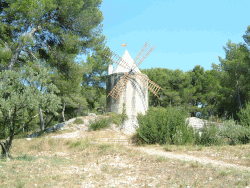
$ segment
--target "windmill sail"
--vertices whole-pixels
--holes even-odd
[[[127,73],[124,74],[124,75],[118,82],[115,86],[110,92],[107,96],[107,97],[111,96],[118,101],[122,93],[131,77],[131,74]]]
[[[146,43],[141,50],[135,59],[134,61],[129,54],[129,56],[126,54],[128,54],[127,49],[125,52],[122,58],[113,52],[108,48],[106,50],[106,54],[112,54],[109,56],[104,54],[104,56],[110,60],[114,63],[118,64],[117,68],[116,69],[113,73],[118,73],[119,66],[123,67],[124,68],[122,72],[126,72],[125,73],[120,79],[107,96],[107,97],[111,96],[112,97],[118,101],[129,80],[130,80],[132,75],[140,80],[155,96],[160,97],[157,95],[160,89],[162,89],[162,88],[151,80],[145,75],[141,73],[138,67],[149,54],[153,51],[155,47],[154,47],[146,42]]]
[[[146,42],[146,43],[138,54],[134,61],[137,67],[141,64],[146,57],[153,51],[155,47],[154,47]]]
[[[115,63],[122,67],[126,69],[130,69],[131,68],[126,61],[125,61],[120,57],[108,48],[106,49],[106,53],[104,54],[103,55],[114,63]],[[112,54],[109,56],[105,54],[107,54]]]
[[[148,86],[148,88],[155,96],[160,97],[156,94],[158,93],[161,88],[162,90],[162,88],[151,80],[145,75],[140,73],[136,73],[135,75],[147,88]]]

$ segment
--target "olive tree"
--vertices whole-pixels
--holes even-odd
[[[5,70],[0,73],[0,135],[0,139],[4,140],[6,141],[0,141],[0,144],[2,148],[2,153],[7,157],[14,138],[17,135],[21,132],[23,128],[30,126],[33,119],[39,115],[39,106],[47,112],[53,112],[56,116],[56,112],[60,107],[60,98],[55,94],[58,90],[55,85],[51,84],[49,81],[49,72],[45,68],[41,67],[39,72],[35,71],[31,68],[26,66],[19,71],[9,70]]]

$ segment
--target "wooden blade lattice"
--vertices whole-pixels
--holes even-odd
[[[131,68],[127,62],[125,61],[120,57],[108,48],[106,48],[106,50],[105,54],[102,55],[104,56],[113,62],[119,65],[120,66],[121,66],[126,69],[131,69]],[[107,54],[112,54],[108,56]]]
[[[116,54],[108,48],[106,48],[106,52],[102,55],[104,56],[113,62],[126,69],[132,70],[129,72],[124,74],[124,75],[113,88],[107,96],[108,97],[110,96],[116,99],[116,103],[117,103],[122,93],[131,77],[131,74],[135,68],[139,66],[148,55],[153,51],[155,47],[154,47],[146,42],[146,43],[141,50],[137,56],[134,61],[134,66],[130,68],[129,64]],[[161,87],[149,79],[146,75],[137,72],[133,75],[136,77],[156,96],[159,97],[157,94],[161,88]]]
[[[137,67],[141,64],[146,57],[153,51],[155,47],[154,47],[146,42],[146,43],[141,50],[137,56],[134,61]]]
[[[162,89],[161,87],[152,81],[145,75],[140,73],[136,73],[135,75],[147,88],[148,86],[148,88],[155,96],[160,97],[156,94],[158,93],[160,89]]]
[[[131,76],[131,74],[127,73],[126,72],[123,76],[114,87],[107,96],[107,97],[111,96],[118,101],[122,93],[126,86],[128,81],[130,80]]]

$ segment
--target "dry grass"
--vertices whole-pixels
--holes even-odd
[[[170,152],[172,152],[180,154],[187,154],[192,155],[198,157],[208,157],[211,159],[239,165],[250,167],[250,144],[246,144],[248,145],[239,145],[231,146],[227,145],[223,146],[212,146],[208,147],[200,146],[185,146],[167,145],[163,146],[164,150]]]
[[[133,149],[136,146],[126,147],[120,144],[108,143],[114,139],[125,140],[129,138],[118,132],[112,130],[90,131],[76,131],[74,132],[65,130],[45,135],[39,138],[34,138],[30,141],[23,139],[15,139],[13,145],[11,152],[12,158],[9,162],[4,159],[0,159],[0,187],[95,187],[198,187],[245,187],[250,185],[250,173],[233,169],[225,168],[216,168],[211,165],[203,165],[197,162],[188,162],[170,159],[164,157],[145,154]],[[168,152],[198,156],[206,156],[212,159],[225,161],[248,166],[250,154],[250,145],[238,146],[205,147],[199,146],[190,146],[155,145],[146,147],[160,149],[164,148]],[[231,161],[234,157],[238,157],[236,161]],[[78,138],[73,138],[72,136],[78,135]],[[51,138],[56,136],[58,138]]]

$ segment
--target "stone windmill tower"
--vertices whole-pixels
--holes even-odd
[[[143,61],[152,51],[156,47],[153,47],[147,42],[143,47],[135,59],[134,61],[126,50],[121,58],[109,49],[106,49],[106,54],[103,55],[117,65],[114,71],[113,69],[113,65],[110,65],[108,69],[108,75],[106,85],[107,100],[106,100],[108,112],[116,112],[117,114],[121,114],[123,110],[123,104],[125,104],[126,109],[126,113],[128,118],[123,125],[122,128],[125,133],[133,133],[135,130],[135,126],[139,126],[138,125],[136,117],[138,113],[144,114],[148,109],[148,89],[154,93],[158,97],[157,95],[158,91],[162,88],[149,79],[146,75],[141,73],[138,67]]]

